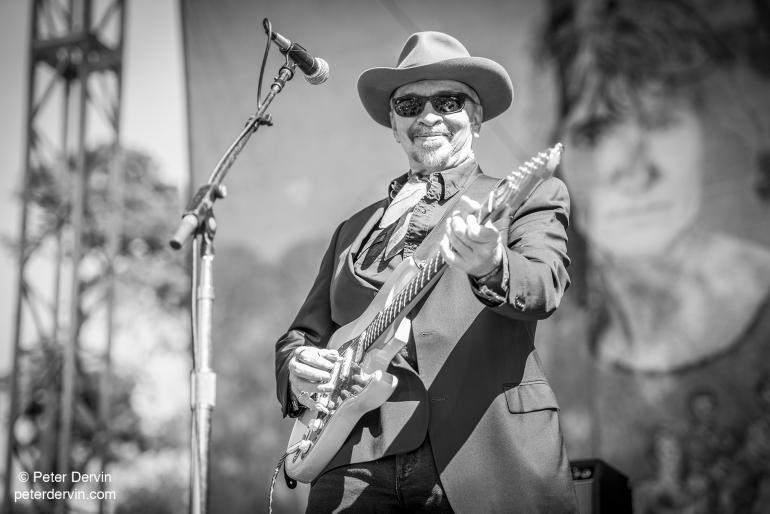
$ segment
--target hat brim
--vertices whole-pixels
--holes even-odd
[[[422,80],[454,80],[465,83],[478,94],[483,107],[483,121],[488,121],[505,111],[512,103],[514,92],[510,77],[502,66],[492,60],[480,57],[460,57],[408,68],[392,68],[384,67],[374,68],[364,71],[358,79],[358,90],[360,98],[369,115],[378,123],[387,127],[391,126],[389,113],[390,109],[389,100],[394,90],[405,84]]]

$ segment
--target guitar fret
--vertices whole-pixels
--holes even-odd
[[[391,303],[388,307],[386,311],[388,320],[392,321],[394,315],[394,311],[396,307],[396,303],[395,303],[398,297],[396,297]]]
[[[361,342],[364,352],[368,350],[374,343],[396,319],[409,303],[411,303],[430,281],[438,274],[445,262],[440,252],[437,252],[420,270],[400,292],[396,295],[388,306],[375,316],[365,331]]]
[[[376,324],[378,320],[380,315],[378,314],[375,318],[370,324],[367,328],[367,347],[371,346],[376,338],[375,331],[376,333]]]

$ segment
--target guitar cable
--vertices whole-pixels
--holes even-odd
[[[269,491],[269,497],[268,510],[269,514],[272,514],[273,495],[277,478],[281,468],[284,464],[286,459],[290,456],[300,451],[301,451],[303,441],[299,441],[288,448],[278,461],[273,473]],[[292,480],[296,488],[296,481]]]

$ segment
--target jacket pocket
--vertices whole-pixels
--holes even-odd
[[[509,411],[516,414],[546,410],[558,410],[559,408],[555,395],[547,382],[540,380],[515,384],[511,383],[507,384],[503,384],[504,392]]]

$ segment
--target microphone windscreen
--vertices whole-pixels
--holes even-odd
[[[305,79],[311,84],[316,85],[324,83],[329,77],[329,65],[324,59],[320,58],[314,58],[318,68],[315,72],[310,75],[305,75]]]

